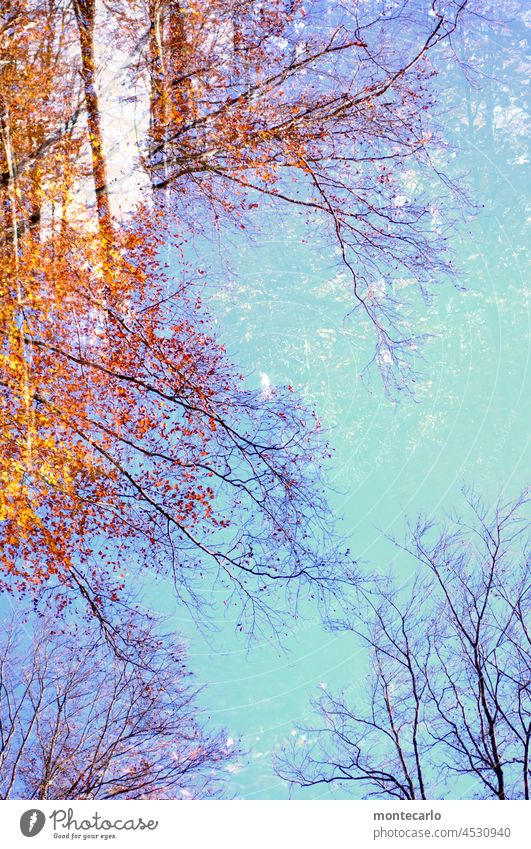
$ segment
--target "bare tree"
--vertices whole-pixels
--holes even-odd
[[[69,632],[54,631],[50,622],[36,629],[29,643],[12,621],[0,648],[0,799],[116,799],[217,797],[222,793],[224,768],[234,751],[227,747],[222,732],[212,734],[201,725],[195,690],[190,684],[182,645],[176,644],[169,649],[166,642],[143,625],[129,634],[136,649],[129,659],[116,657],[101,634],[72,628]]]
[[[414,581],[399,589],[393,581],[377,579],[362,594],[365,604],[362,613],[343,626],[359,636],[369,649],[370,669],[364,697],[350,698],[348,689],[336,696],[325,694],[316,705],[322,721],[319,727],[304,730],[309,743],[284,752],[278,763],[279,774],[301,787],[345,782],[377,798],[419,799],[461,797],[509,799],[530,798],[531,686],[531,590],[528,549],[525,541],[524,496],[509,505],[499,505],[491,518],[475,495],[467,498],[473,520],[456,518],[451,527],[437,531],[433,524],[422,519],[411,532],[411,542],[402,547],[420,567]]]

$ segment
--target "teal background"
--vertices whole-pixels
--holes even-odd
[[[332,508],[338,517],[338,529],[365,570],[386,570],[390,565],[407,582],[409,564],[394,561],[395,552],[383,534],[403,535],[406,517],[414,518],[421,510],[438,519],[463,506],[461,487],[473,485],[489,505],[500,494],[514,498],[527,481],[530,315],[525,289],[527,164],[525,103],[528,90],[525,59],[530,31],[524,19],[496,26],[491,33],[481,20],[458,46],[478,71],[468,80],[449,56],[441,56],[436,84],[446,137],[454,147],[442,154],[442,161],[453,177],[462,174],[477,208],[458,222],[451,240],[458,280],[434,281],[437,298],[431,305],[416,303],[416,329],[433,334],[422,350],[415,398],[388,398],[377,378],[367,387],[359,377],[371,354],[371,329],[358,324],[357,315],[347,316],[353,303],[331,243],[317,226],[310,230],[289,214],[256,221],[256,229],[238,236],[229,230],[222,232],[214,249],[208,240],[198,248],[198,257],[225,282],[209,301],[221,339],[252,385],[260,386],[259,372],[266,372],[273,384],[293,384],[315,406],[335,453],[329,469]],[[201,699],[210,719],[248,752],[230,770],[229,793],[248,799],[287,798],[290,789],[273,774],[272,753],[293,735],[301,746],[306,744],[295,728],[312,721],[310,699],[319,695],[320,688],[346,686],[353,695],[363,696],[366,657],[352,634],[327,632],[314,610],[280,649],[275,643],[259,642],[249,646],[230,621],[216,621],[217,630],[205,636],[168,599],[167,610],[190,644],[190,666],[205,687]],[[320,787],[291,793],[297,799],[344,797],[344,788]]]

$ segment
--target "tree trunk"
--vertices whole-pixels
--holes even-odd
[[[112,241],[113,232],[105,156],[104,151],[99,100],[96,89],[96,74],[94,48],[95,0],[72,0],[79,32],[81,60],[81,74],[83,80],[89,138],[92,158],[92,163],[99,231],[105,253],[108,254]]]

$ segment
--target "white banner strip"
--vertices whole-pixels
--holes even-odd
[[[447,847],[487,849],[529,846],[531,808],[528,802],[454,801],[434,802],[310,801],[204,801],[192,802],[174,801],[38,802],[34,805],[24,801],[3,801],[0,808],[1,825],[0,844],[4,848],[86,845],[114,846],[118,849],[133,847],[164,847],[254,849],[282,849],[294,846],[303,849],[322,849],[326,847],[390,849],[394,847]]]

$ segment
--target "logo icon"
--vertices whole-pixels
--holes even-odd
[[[20,829],[23,835],[27,837],[33,837],[40,833],[44,826],[46,821],[46,817],[44,813],[37,809],[30,809],[23,814],[20,819]]]

